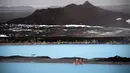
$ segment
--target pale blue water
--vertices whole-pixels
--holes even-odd
[[[81,44],[83,45],[73,44],[75,45],[70,44],[68,45],[1,45],[0,48],[0,56],[20,55],[25,56],[31,56],[31,54],[35,54],[38,56],[49,56],[53,58],[66,57],[74,57],[74,56],[87,58],[102,57],[111,57],[117,55],[125,57],[130,57],[130,53],[129,55],[130,49],[130,45],[107,45],[103,44],[97,45],[87,45]],[[130,65],[111,65],[93,64],[75,65],[71,64],[63,64],[41,63],[0,63],[0,73],[130,73]]]
[[[66,64],[62,64],[56,63],[58,64],[46,63],[0,63],[0,73],[130,73],[130,65],[106,65],[96,64],[98,65],[94,64],[88,64],[80,65]]]
[[[53,58],[68,57],[75,57],[73,56],[88,58],[103,57],[112,57],[116,55],[122,56],[125,57],[130,57],[130,53],[129,55],[130,49],[130,45],[112,45],[102,44],[98,45],[100,44],[93,45],[77,44],[67,44],[65,45],[1,45],[0,48],[0,56],[5,56],[16,55],[27,56],[31,56],[31,54],[36,54],[38,56],[49,56]]]

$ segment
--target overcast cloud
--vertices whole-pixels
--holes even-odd
[[[86,2],[84,1],[88,1],[86,0],[0,0],[0,6],[35,6],[33,7],[38,6],[62,6],[72,3],[80,4]],[[88,0],[90,2],[95,5],[108,5],[123,4],[129,4],[130,2],[130,0]]]

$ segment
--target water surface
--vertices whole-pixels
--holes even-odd
[[[130,73],[130,65],[109,65],[91,64],[78,65],[68,64],[64,64],[56,63],[58,64],[46,63],[0,63],[0,73]]]

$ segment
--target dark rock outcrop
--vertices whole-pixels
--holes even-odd
[[[65,57],[61,58],[58,59],[73,59],[75,60],[76,59],[84,59],[88,60],[86,58],[76,57]]]
[[[40,58],[47,59],[51,59],[51,57],[47,56],[38,56],[34,58]]]
[[[130,62],[130,58],[117,56],[113,56],[115,57],[103,58],[98,58],[94,59],[94,61],[107,62]]]

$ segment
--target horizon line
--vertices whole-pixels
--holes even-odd
[[[56,57],[44,56],[31,56],[33,55],[28,56],[16,55],[11,55],[9,56],[0,56],[1,57],[11,57],[15,56],[26,57],[35,57],[33,58],[38,57],[50,57],[51,59],[55,58],[53,59],[59,58],[57,59],[62,58],[83,58],[88,59],[101,58],[110,58],[110,56],[109,57],[95,57],[91,58],[83,57],[75,56],[71,57],[73,56],[67,57]],[[114,55],[116,56],[111,56],[112,57],[119,56],[120,57],[124,57],[126,56]],[[130,58],[130,57],[125,57],[127,58]]]

